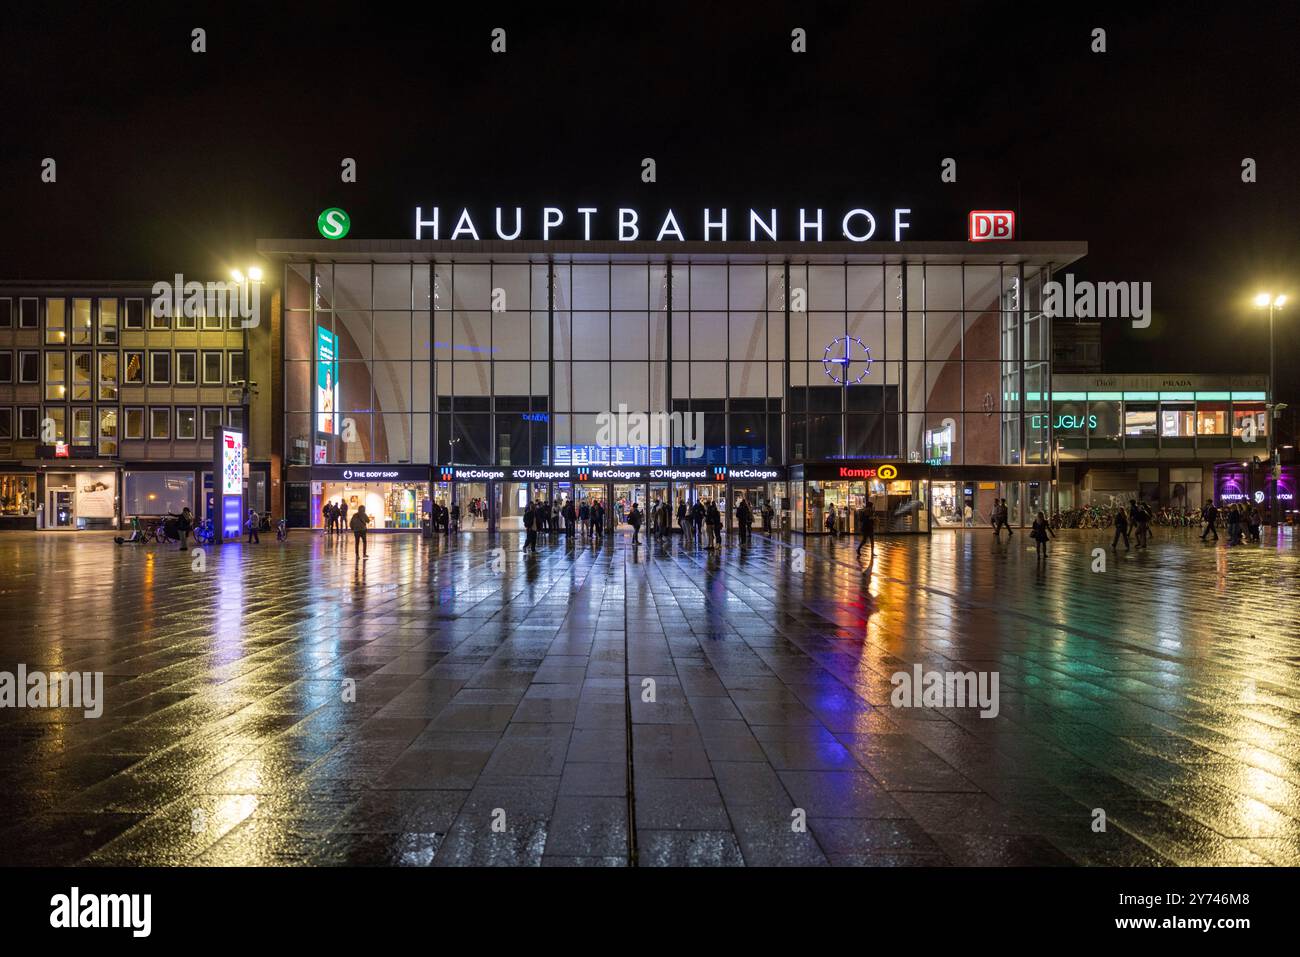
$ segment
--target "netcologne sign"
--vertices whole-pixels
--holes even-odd
[[[568,210],[550,205],[527,215],[522,207],[495,207],[493,217],[476,216],[466,207],[445,216],[441,207],[415,207],[415,239],[481,241],[488,238],[509,241],[521,239],[527,227],[530,237],[544,240],[581,238],[585,241],[609,237],[621,242],[640,241],[783,241],[816,242],[846,240],[851,242],[886,241],[900,242],[910,225],[911,208],[894,208],[877,213],[863,207],[829,211],[823,208],[799,208],[797,215],[781,218],[776,208],[736,210],[707,208],[692,215],[669,209],[663,217],[645,218],[635,208],[619,207],[612,211],[592,206]]]

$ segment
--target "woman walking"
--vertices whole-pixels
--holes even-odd
[[[1037,559],[1045,562],[1048,552],[1048,537],[1056,538],[1043,512],[1039,511],[1031,529],[1031,538],[1035,540]]]

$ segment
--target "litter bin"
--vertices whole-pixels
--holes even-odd
[[[36,506],[36,527],[39,531],[45,528],[45,514],[44,505],[42,504]]]

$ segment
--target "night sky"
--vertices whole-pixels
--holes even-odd
[[[1027,4],[707,4],[629,4],[618,14],[583,5],[426,5],[387,17],[362,4],[312,4],[272,11],[226,5],[204,14],[132,5],[68,6],[57,12],[7,8],[0,86],[6,145],[0,156],[6,223],[2,279],[156,279],[178,271],[200,278],[224,276],[228,264],[248,264],[258,237],[315,238],[318,211],[340,205],[353,217],[350,238],[411,238],[414,206],[472,207],[485,233],[493,206],[523,206],[536,238],[541,205],[616,207],[640,207],[644,233],[654,210],[677,209],[694,239],[703,207],[826,207],[830,225],[849,207],[867,206],[884,222],[894,206],[912,207],[910,239],[964,240],[968,209],[1016,208],[1021,240],[1086,240],[1091,254],[1072,270],[1078,278],[1152,282],[1155,316],[1150,329],[1107,328],[1106,371],[1241,372],[1267,370],[1267,322],[1248,302],[1258,287],[1289,291],[1300,308],[1300,141],[1297,13],[1286,7],[1183,4],[1136,9]],[[1279,325],[1282,391],[1295,395],[1299,310],[1288,310]],[[358,184],[339,182],[343,157],[358,160]],[[507,54],[490,52],[490,30],[507,30]],[[957,159],[957,184],[940,183],[940,162]],[[658,182],[641,183],[640,160],[656,158]],[[192,28],[207,29],[207,53],[190,52]],[[1090,52],[1092,28],[1107,29],[1107,53]],[[808,53],[790,52],[793,28],[808,31]],[[57,183],[40,182],[41,160],[57,160]],[[1256,184],[1240,179],[1245,156],[1259,164]]]

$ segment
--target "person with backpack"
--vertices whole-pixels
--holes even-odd
[[[245,524],[248,531],[247,544],[260,544],[260,539],[259,532],[261,519],[255,509],[250,508]],[[188,512],[188,508],[184,511]]]
[[[354,536],[354,553],[357,560],[368,557],[366,535],[371,517],[367,515],[364,505],[358,507],[349,524]]]

